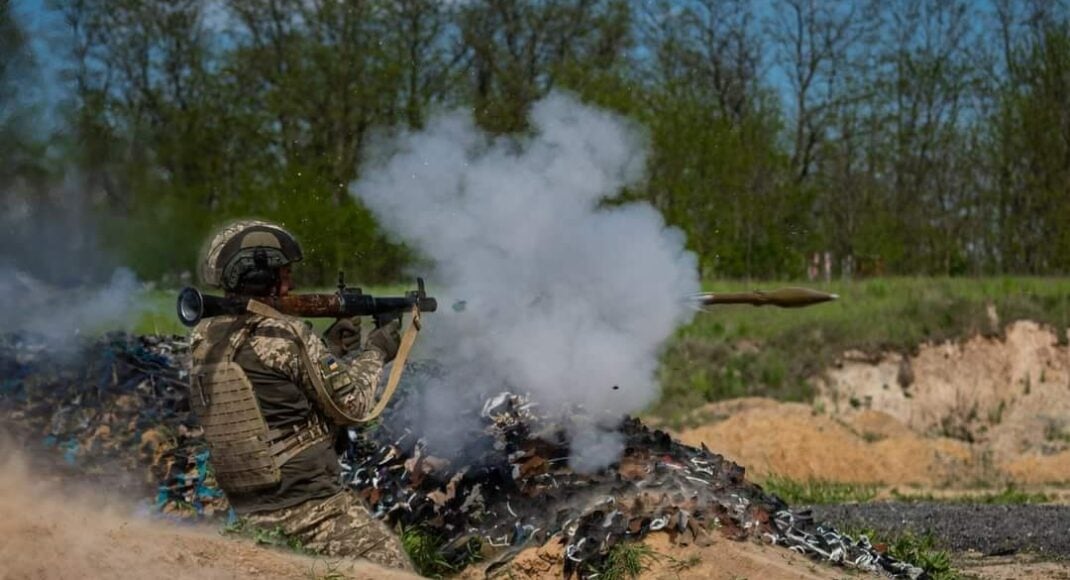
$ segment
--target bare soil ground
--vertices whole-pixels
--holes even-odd
[[[759,578],[777,580],[821,580],[843,578],[849,575],[858,575],[845,569],[812,562],[802,556],[782,548],[748,541],[740,542],[717,537],[711,545],[703,547],[673,544],[665,533],[652,533],[643,542],[653,550],[653,556],[645,560],[645,570],[640,577],[649,579],[682,580],[738,580],[742,578]],[[563,553],[559,543],[552,541],[541,547],[522,551],[505,569],[494,572],[493,577],[510,578],[521,580],[551,580],[562,578]],[[473,569],[461,577],[467,580],[473,580],[485,577],[482,569]]]
[[[25,461],[9,456],[0,460],[0,580],[43,580],[77,578],[105,578],[123,580],[152,578],[201,579],[310,579],[332,577],[371,579],[413,578],[366,562],[344,561],[305,557],[294,553],[264,548],[249,541],[220,536],[219,529],[205,526],[182,526],[136,514],[133,508],[121,498],[108,498],[106,493],[62,485],[31,473]]]
[[[963,343],[923,344],[913,356],[890,353],[877,357],[847,352],[836,366],[815,379],[821,392],[816,402],[808,405],[753,398],[711,404],[695,412],[692,419],[705,424],[678,434],[685,443],[704,444],[747,468],[754,477],[777,474],[793,478],[944,489],[1007,485],[1064,487],[1070,483],[1070,351],[1051,330],[1024,320],[1008,327],[1005,339],[977,337]]]
[[[708,405],[691,417],[701,425],[677,434],[685,443],[705,445],[747,468],[749,477],[758,481],[773,474],[794,478],[881,485],[908,493],[960,495],[963,490],[990,489],[1013,483],[1026,490],[1042,490],[1058,501],[1070,502],[1070,352],[1051,331],[1027,321],[1009,326],[1005,339],[978,337],[960,344],[925,344],[912,354],[887,353],[877,358],[850,352],[818,378],[820,396],[814,404],[783,403],[766,399],[741,399]],[[0,578],[264,578],[400,578],[405,576],[364,563],[328,561],[260,547],[248,541],[222,537],[215,528],[180,526],[138,515],[123,501],[31,476],[24,461],[0,459]],[[936,530],[956,549],[956,565],[966,574],[983,578],[1070,578],[1068,511],[1057,506],[1012,506],[978,510],[973,506],[877,504],[827,508],[821,517],[894,530],[904,526]],[[655,533],[646,542],[656,551],[644,578],[843,578],[849,571],[811,561],[781,548],[718,538],[708,547],[670,545],[666,537]],[[561,573],[561,549],[553,544],[523,552],[507,569],[517,578],[556,578]],[[480,577],[477,569],[465,576]]]
[[[1043,557],[1029,554],[1019,554],[1008,556],[987,556],[977,553],[959,554],[956,560],[956,564],[963,573],[969,577],[987,580],[1012,580],[1029,579],[1070,580],[1070,563],[1045,560]]]
[[[884,486],[878,499],[891,499],[891,491],[939,497],[991,492],[1011,483],[1022,490],[1043,492],[1057,504],[1070,503],[1070,350],[1053,331],[1029,321],[1009,325],[1003,338],[978,336],[962,343],[924,344],[911,354],[889,353],[876,357],[848,351],[835,366],[816,378],[820,395],[813,404],[786,403],[760,398],[739,399],[707,405],[690,418],[701,425],[678,433],[681,440],[694,446],[702,443],[747,468],[748,476],[758,481],[773,474],[797,480],[816,480]],[[990,506],[879,503],[816,508],[817,516],[838,525],[863,525],[892,532],[906,528],[933,532],[956,553],[955,564],[968,575],[984,578],[1070,578],[1070,508],[1063,506]]]
[[[247,540],[221,536],[217,527],[181,525],[139,514],[125,499],[109,497],[103,490],[80,488],[63,479],[38,472],[25,461],[9,455],[0,462],[0,544],[0,580],[45,580],[75,578],[102,578],[129,580],[148,578],[284,580],[339,579],[394,579],[415,578],[365,562],[306,557],[295,553],[258,546]],[[817,564],[783,548],[717,538],[707,547],[671,545],[666,534],[653,534],[647,542],[656,552],[643,578],[719,579],[758,578],[787,579],[827,579],[844,577],[845,570]],[[525,551],[507,570],[516,578],[560,578],[563,553],[559,545],[552,543],[543,548]],[[476,569],[466,572],[466,578],[483,578],[482,572]]]

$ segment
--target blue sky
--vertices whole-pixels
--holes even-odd
[[[45,0],[13,0],[14,14],[24,26],[37,64],[36,78],[26,79],[24,86],[32,99],[45,109],[46,116],[51,118],[63,95],[59,65],[64,49],[61,45],[64,24],[61,16],[45,7]]]
[[[37,78],[27,79],[25,84],[28,101],[35,102],[47,112],[48,117],[53,118],[57,106],[65,94],[60,72],[60,65],[67,49],[64,45],[66,31],[62,16],[47,8],[47,0],[13,0],[14,12],[27,30],[38,66]],[[766,81],[779,88],[790,110],[789,84],[784,72],[776,67],[769,67],[766,72]],[[972,4],[977,9],[973,11],[974,17],[979,19],[991,12],[991,0],[975,0]],[[760,17],[772,15],[771,0],[755,0]],[[767,59],[771,57],[771,53],[766,55]]]

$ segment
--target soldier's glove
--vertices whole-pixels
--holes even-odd
[[[401,324],[400,320],[394,320],[368,333],[367,348],[377,349],[384,354],[386,362],[392,361],[395,357],[398,351],[400,343],[400,332]]]
[[[360,346],[360,322],[357,316],[352,318],[344,318],[336,320],[324,333],[324,338],[329,350],[335,357],[342,358],[347,354],[359,350]]]

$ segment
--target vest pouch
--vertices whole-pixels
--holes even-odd
[[[278,485],[281,479],[280,462],[272,451],[268,428],[248,376],[236,362],[195,365],[191,373],[191,405],[198,417],[211,451],[211,461],[218,484],[227,492],[240,493],[259,491]]]

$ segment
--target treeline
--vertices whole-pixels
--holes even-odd
[[[413,255],[378,229],[372,216],[346,193],[376,132],[421,125],[437,110],[467,106],[491,133],[523,133],[530,104],[552,90],[568,90],[588,102],[628,115],[647,129],[651,145],[648,181],[622,197],[648,200],[685,231],[707,277],[792,277],[804,275],[814,253],[830,253],[834,266],[863,274],[1066,274],[1070,269],[1070,26],[1066,2],[1051,0],[768,0],[468,0],[54,0],[50,6],[62,21],[64,85],[69,93],[61,135],[45,138],[2,115],[22,130],[18,154],[7,138],[0,151],[22,161],[15,181],[24,189],[42,179],[32,151],[48,149],[52,167],[75,167],[91,205],[104,217],[110,242],[143,277],[158,278],[193,270],[195,247],[212,225],[231,216],[254,214],[284,221],[309,245],[309,282],[327,283],[342,266],[370,282],[394,278]],[[2,73],[9,76],[19,34],[4,0]]]

